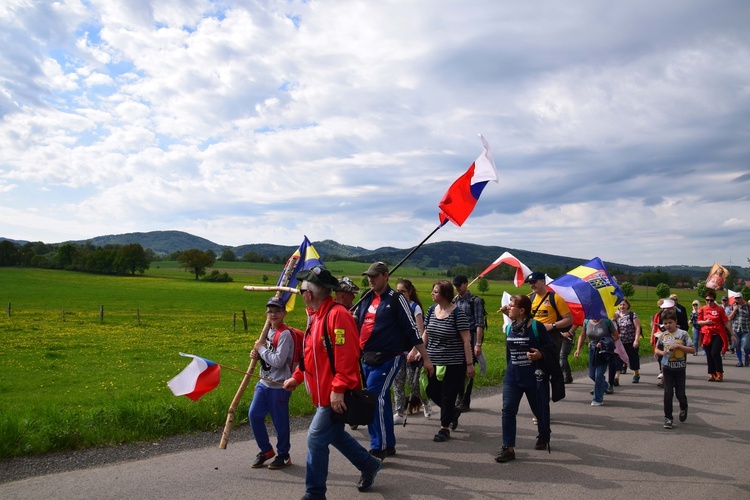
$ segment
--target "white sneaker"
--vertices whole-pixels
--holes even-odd
[[[591,406],[603,406],[604,404],[604,402],[591,401]]]
[[[661,372],[657,377],[658,380],[661,380],[663,378],[663,374]]]
[[[397,413],[395,413],[393,418],[394,422],[394,425],[402,425],[404,422],[404,417],[401,415]]]
[[[426,418],[430,418],[431,416],[431,403],[429,402],[427,402],[423,404],[423,409],[422,407],[425,419]]]

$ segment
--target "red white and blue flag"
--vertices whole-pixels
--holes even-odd
[[[572,313],[574,325],[583,325],[584,319],[603,319],[610,318],[614,315],[616,307],[624,298],[623,293],[616,281],[608,272],[603,262],[596,257],[588,262],[572,270],[547,284],[547,288],[555,292],[564,299]]]
[[[516,272],[514,278],[514,283],[516,287],[520,287],[523,283],[526,277],[531,274],[531,270],[524,264],[510,253],[506,251],[480,274],[477,277],[483,277],[493,269],[504,263],[516,268]]]
[[[189,357],[193,358],[192,362],[179,374],[168,382],[167,384],[175,396],[179,396],[184,395],[195,401],[205,394],[218,386],[220,379],[220,365],[207,359],[197,356],[180,352],[181,356]]]
[[[486,184],[490,181],[498,182],[498,173],[488,144],[484,137],[479,134],[484,150],[467,171],[452,184],[439,203],[440,212],[439,216],[441,226],[446,224],[449,220],[458,226],[462,225],[472,212]]]

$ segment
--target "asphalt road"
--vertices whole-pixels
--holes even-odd
[[[631,384],[631,374],[621,376],[623,382],[601,407],[590,407],[592,382],[581,372],[568,388],[567,399],[552,405],[552,452],[533,450],[536,432],[527,403],[521,404],[515,462],[497,464],[493,457],[501,446],[500,408],[501,400],[499,389],[476,398],[447,443],[436,443],[431,440],[439,426],[437,418],[411,417],[406,427],[397,427],[397,455],[387,459],[370,493],[357,492],[358,472],[332,448],[327,498],[408,499],[502,498],[515,497],[568,499],[609,498],[750,498],[750,368],[736,368],[732,355],[725,355],[725,381],[721,383],[706,382],[705,357],[689,357],[687,392],[690,408],[686,423],[675,422],[673,430],[663,429],[663,391],[656,386],[657,365],[652,362],[643,365],[641,384]],[[33,477],[0,485],[1,499],[64,498],[182,498],[300,498],[304,492],[305,430],[292,433],[292,466],[281,470],[252,469],[248,466],[258,450],[252,441],[230,441],[227,450],[218,449],[218,433],[215,445],[139,460]],[[351,431],[367,447],[366,430]]]

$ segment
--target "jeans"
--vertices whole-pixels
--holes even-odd
[[[366,389],[375,392],[378,396],[374,421],[368,427],[371,443],[370,448],[374,450],[382,450],[396,446],[394,430],[393,413],[390,391],[395,377],[401,366],[402,356],[396,356],[390,360],[380,365],[363,364],[362,368],[365,379]]]
[[[534,415],[537,419],[538,434],[545,441],[549,442],[551,433],[550,426],[549,397],[548,390],[546,397],[543,393],[543,386],[550,387],[546,380],[538,384],[534,384],[528,387],[522,387],[503,383],[502,430],[503,447],[515,447],[517,416],[520,402],[524,394]]]
[[[264,384],[260,383],[255,386],[255,392],[248,413],[249,419],[254,436],[261,452],[266,452],[272,449],[265,423],[265,415],[270,414],[277,438],[277,454],[281,456],[290,453],[289,399],[292,393],[281,388],[275,389],[268,388]]]
[[[340,452],[360,471],[372,471],[377,465],[377,460],[349,434],[345,430],[345,424],[333,421],[331,406],[318,407],[308,430],[307,441],[308,450],[306,462],[306,474],[305,478],[306,498],[325,498],[330,452],[329,445],[333,446]]]
[[[663,369],[664,391],[664,413],[665,417],[673,421],[673,395],[676,395],[679,402],[680,410],[687,410],[688,403],[685,391],[686,381],[686,370],[682,369],[673,370],[668,368]]]
[[[735,334],[737,338],[737,342],[735,344],[736,354],[738,359],[740,363],[744,363],[744,359],[750,354],[750,332],[743,332],[735,330]]]
[[[571,368],[569,362],[569,356],[572,350],[573,345],[573,341],[571,339],[563,338],[561,346],[559,360],[560,364],[563,374],[565,380],[568,381],[572,380],[572,373]]]
[[[713,334],[709,345],[703,345],[707,360],[707,367],[709,375],[715,375],[718,373],[723,373],[723,362],[722,358],[723,340],[719,334]]]
[[[593,402],[603,402],[604,394],[607,387],[607,382],[605,379],[605,373],[607,372],[609,365],[609,360],[601,356],[597,356],[597,350],[594,345],[589,345],[589,376],[594,382],[594,389]]]

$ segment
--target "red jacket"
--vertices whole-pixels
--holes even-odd
[[[713,335],[720,335],[723,342],[723,353],[727,350],[729,346],[725,324],[729,321],[723,307],[715,303],[713,306],[705,305],[700,308],[698,315],[698,320],[703,321],[711,319],[713,323],[712,325],[702,325],[701,332],[703,336],[702,341],[703,345],[709,345]]]
[[[330,406],[330,391],[342,393],[347,389],[361,388],[359,335],[355,320],[344,306],[332,307],[335,301],[330,296],[311,317],[311,325],[304,337],[304,372],[298,367],[291,376],[300,383],[304,381],[315,406]],[[336,374],[334,378],[327,350],[324,344],[323,322],[327,318],[327,331],[333,345]]]

